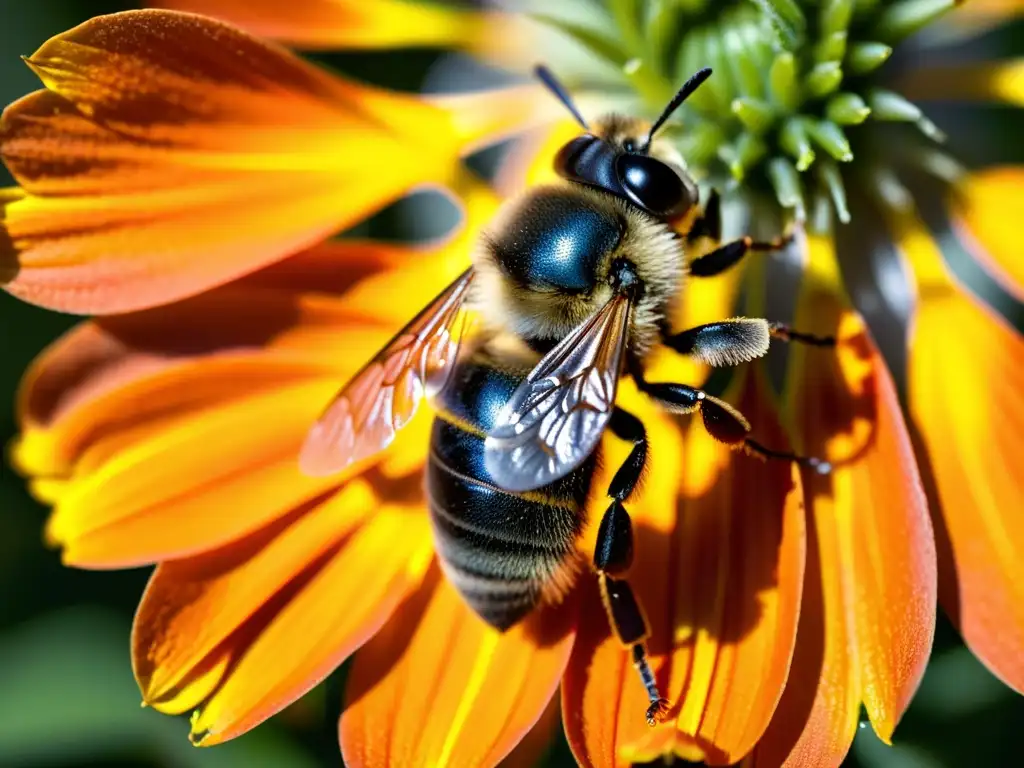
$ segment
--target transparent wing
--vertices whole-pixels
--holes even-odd
[[[399,430],[411,419],[423,397],[432,397],[444,387],[454,364],[465,323],[462,306],[473,275],[471,269],[463,273],[411,321],[338,393],[308,434],[300,455],[300,467],[305,474],[315,476],[329,475],[340,471],[352,463],[377,453],[390,444]]]
[[[485,466],[497,484],[510,491],[534,490],[564,476],[580,465],[596,447],[613,409],[627,336],[630,302],[625,296],[616,296],[594,315],[578,327],[543,358],[514,393],[499,415],[496,424],[485,441]]]

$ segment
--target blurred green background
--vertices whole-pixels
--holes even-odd
[[[288,710],[239,740],[207,751],[193,748],[186,739],[187,721],[142,709],[130,669],[128,641],[132,613],[148,576],[145,570],[102,573],[63,569],[56,552],[45,549],[40,538],[46,511],[27,496],[21,480],[4,464],[0,470],[0,768],[89,765],[230,768],[329,766],[339,764],[335,727],[341,704],[338,674]],[[884,747],[866,726],[860,729],[848,765],[869,768],[940,768],[944,766],[1024,766],[1024,700],[1001,686],[964,648],[945,621],[939,627],[934,658],[919,694],[896,734],[896,747]],[[4,104],[38,87],[38,82],[20,60],[50,36],[97,14],[129,8],[129,4],[97,0],[0,0],[0,101]],[[73,323],[72,319],[28,307],[0,292],[0,442],[7,443],[15,433],[12,403],[19,376],[40,349]],[[330,63],[413,88],[429,62],[418,52],[402,59],[367,56],[333,57]],[[564,742],[554,746],[547,763],[566,766],[572,762]],[[382,232],[395,217],[386,217],[371,229]],[[0,168],[1,183],[11,182]]]

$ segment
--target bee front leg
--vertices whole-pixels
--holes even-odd
[[[601,596],[612,628],[623,645],[631,649],[634,664],[646,689],[650,703],[646,713],[647,723],[652,726],[664,720],[669,710],[669,702],[661,696],[653,673],[648,662],[645,642],[650,632],[644,613],[628,581],[616,577],[623,576],[633,561],[633,537],[632,522],[624,504],[639,483],[646,462],[647,448],[646,431],[640,419],[616,406],[608,426],[616,436],[633,443],[633,448],[609,484],[608,494],[612,500],[600,523],[594,554],[594,564],[598,574]]]
[[[702,254],[689,263],[689,273],[695,277],[710,277],[718,275],[735,265],[750,252],[768,252],[776,250],[787,244],[793,238],[789,235],[768,241],[759,241],[749,237],[743,237],[725,244],[721,244],[722,226],[720,198],[716,190],[712,190],[702,213],[695,221],[687,235],[687,240],[692,249]]]
[[[700,278],[717,276],[735,265],[751,252],[770,252],[780,249],[793,239],[791,235],[786,235],[767,241],[759,241],[747,236],[742,237],[725,244],[695,259],[689,263],[689,275]]]

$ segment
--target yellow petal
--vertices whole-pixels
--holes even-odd
[[[891,226],[900,250],[914,270],[918,292],[917,309],[912,319],[908,378],[909,408],[919,435],[919,455],[933,507],[942,513],[935,526],[942,568],[939,593],[944,608],[958,626],[968,646],[996,675],[1018,691],[1024,690],[1024,544],[1024,475],[1018,470],[1024,447],[1024,407],[1019,393],[1024,390],[1024,339],[1011,325],[953,281],[933,240],[910,215],[892,219]]]
[[[280,0],[157,0],[149,5],[214,16],[240,27],[259,37],[277,39],[302,48],[343,48],[368,49],[418,46],[471,47],[486,31],[487,25],[498,21],[486,14],[411,0],[292,0],[284,3]]]
[[[1024,208],[1024,168],[1017,166],[1005,166],[977,171],[968,176],[952,196],[951,207],[954,213],[953,223],[957,236],[977,261],[1020,301],[1024,301],[1024,259],[1021,255],[1019,217]]]

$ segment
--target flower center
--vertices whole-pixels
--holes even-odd
[[[705,65],[715,73],[687,102],[676,124],[665,129],[666,137],[674,140],[696,178],[707,184],[736,191],[753,204],[767,200],[802,220],[810,210],[832,209],[842,222],[850,221],[845,192],[850,183],[868,186],[886,203],[887,190],[895,190],[884,132],[895,128],[913,136],[898,138],[902,160],[915,159],[935,167],[934,146],[943,136],[913,103],[885,87],[884,65],[899,42],[955,7],[957,0],[666,0],[643,3],[634,0],[605,0],[583,3],[567,3],[553,15],[550,4],[532,3],[533,17],[573,39],[583,51],[552,50],[552,64],[566,66],[585,92],[604,90],[615,108],[650,115],[657,114],[683,81]]]

